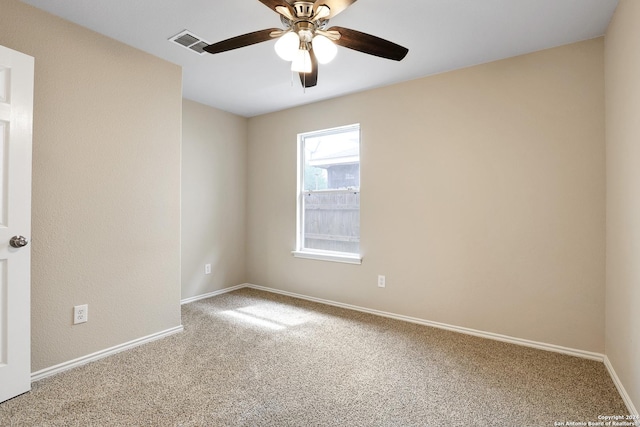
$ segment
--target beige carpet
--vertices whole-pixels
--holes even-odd
[[[184,332],[34,383],[32,392],[0,404],[0,426],[553,426],[555,422],[578,422],[597,421],[599,415],[621,415],[627,411],[602,363],[478,338],[247,289],[182,306]]]

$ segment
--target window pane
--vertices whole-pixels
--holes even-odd
[[[300,192],[298,210],[299,215],[298,250],[316,250],[355,254],[359,254],[360,226],[360,131],[359,124],[344,127],[318,131],[299,135],[300,151],[300,164],[302,168],[299,185]]]
[[[308,249],[314,249],[353,253],[359,253],[360,227],[359,217],[360,195],[356,192],[329,192],[325,193],[305,193],[304,198],[304,247]]]
[[[304,190],[349,189],[358,189],[360,185],[359,148],[359,129],[354,129],[343,132],[323,134],[308,136],[304,137]]]

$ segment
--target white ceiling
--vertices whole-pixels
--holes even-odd
[[[183,66],[183,94],[185,98],[248,117],[364,90],[592,38],[603,35],[619,0],[360,0],[332,20],[330,24],[347,27],[384,38],[407,47],[410,54],[401,62],[390,61],[340,47],[338,55],[332,63],[320,66],[318,85],[303,91],[297,75],[292,76],[288,63],[278,58],[273,49],[274,40],[219,54],[201,56],[168,41],[170,37],[186,29],[211,43],[253,31],[281,26],[279,16],[256,0],[23,0],[27,3],[179,65]]]

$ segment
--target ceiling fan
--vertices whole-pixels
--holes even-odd
[[[318,77],[318,64],[328,63],[335,57],[338,45],[368,54],[392,60],[400,61],[407,55],[408,49],[387,40],[351,29],[335,26],[328,28],[329,19],[333,18],[358,0],[327,0],[305,1],[283,0],[258,0],[278,14],[285,29],[274,28],[262,30],[238,36],[206,46],[204,50],[209,53],[215,54],[278,38],[275,47],[276,52],[282,59],[292,62],[291,70],[299,73],[302,85],[306,88],[316,86]]]

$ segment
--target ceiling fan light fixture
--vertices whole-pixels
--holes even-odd
[[[300,43],[300,38],[296,32],[291,31],[285,34],[279,38],[274,47],[276,52],[279,57],[286,61],[292,61],[296,55],[299,49]]]
[[[317,34],[313,39],[312,43],[313,49],[317,59],[320,64],[326,64],[332,61],[335,57],[337,53],[337,46],[330,40],[326,37],[322,35]]]
[[[358,0],[258,0],[263,4],[278,13],[283,28],[270,28],[244,34],[201,47],[202,50],[211,54],[216,54],[268,41],[274,40],[276,54],[284,60],[291,62],[291,71],[298,72],[303,88],[316,87],[318,79],[318,64],[325,64],[333,60],[337,53],[337,45],[367,54],[391,60],[400,61],[408,54],[408,49],[382,38],[351,29],[338,26],[329,27],[329,21]]]
[[[295,72],[304,73],[311,73],[312,69],[311,57],[308,50],[304,49],[299,49],[296,54],[292,61],[291,70]]]

